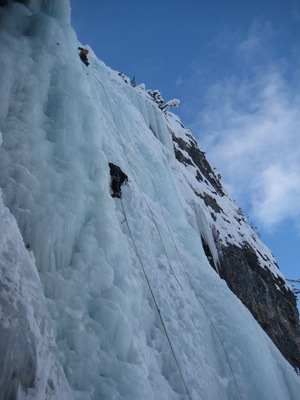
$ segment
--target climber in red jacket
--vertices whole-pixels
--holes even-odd
[[[88,61],[87,55],[89,52],[89,51],[83,48],[79,47],[78,46],[78,50],[80,50],[79,56],[83,63],[87,66],[89,66],[90,63]]]

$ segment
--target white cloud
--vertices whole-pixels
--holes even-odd
[[[250,205],[253,215],[266,227],[273,227],[278,223],[288,218],[292,218],[297,226],[300,222],[300,102],[298,81],[285,79],[285,70],[286,62],[269,58],[265,64],[254,58],[255,54],[259,54],[266,39],[265,31],[271,37],[271,28],[269,24],[260,27],[254,24],[246,40],[236,45],[237,62],[246,55],[252,54],[253,58],[246,71],[239,75],[235,74],[209,87],[205,99],[205,107],[199,114],[195,125],[198,131],[205,132],[205,136],[199,139],[200,144],[207,152],[209,160],[215,165],[221,173],[225,182],[227,181],[234,191],[233,195],[237,197]],[[296,69],[293,76],[297,76]]]
[[[294,164],[291,169],[286,169],[286,165],[272,165],[264,170],[258,182],[257,180],[255,193],[257,197],[254,200],[254,210],[256,210],[256,216],[261,220],[274,224],[279,222],[283,219],[288,218],[298,220],[300,215],[300,208],[298,199],[300,198],[300,169]]]

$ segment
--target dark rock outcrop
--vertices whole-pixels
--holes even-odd
[[[227,283],[229,287],[250,311],[254,317],[273,341],[282,353],[295,369],[300,369],[300,339],[299,316],[296,302],[296,298],[292,291],[287,289],[286,284],[280,277],[275,277],[270,270],[261,267],[256,253],[250,245],[246,243],[242,248],[233,245],[221,246],[220,275]]]
[[[189,142],[184,141],[182,138],[177,138],[173,132],[171,132],[173,141],[179,145],[175,149],[176,156],[179,161],[188,164],[194,164],[198,168],[199,178],[197,173],[197,179],[200,181],[207,181],[214,187],[216,191],[220,196],[224,195],[223,189],[219,179],[215,174],[213,170],[205,157],[205,153],[200,150],[195,139],[189,133],[186,138],[189,139]],[[180,155],[180,151],[178,147],[187,152],[193,162],[193,163],[187,158]],[[201,177],[203,175],[204,179]]]

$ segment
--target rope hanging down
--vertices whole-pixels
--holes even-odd
[[[192,398],[190,394],[186,383],[181,369],[169,335],[163,318],[155,296],[147,274],[136,245],[132,232],[129,225],[127,216],[124,207],[122,199],[120,199],[125,220],[121,223],[126,222],[127,228],[129,233],[138,259],[140,264],[148,286],[163,328],[166,337],[173,356],[177,367],[179,372],[187,394],[189,399],[192,400]],[[118,130],[113,111],[111,107],[109,99],[105,88],[98,78],[97,78],[93,72],[94,77],[100,84],[102,86],[108,101],[115,124],[116,128],[116,131],[118,134],[124,150],[124,153],[130,166],[131,170],[132,170],[130,163],[128,159],[124,144],[123,143],[122,138]],[[162,241],[162,239],[150,207],[146,201],[147,204],[150,211],[156,227],[158,231],[160,237]],[[175,278],[182,289],[183,290],[182,286],[177,279],[173,272]],[[168,260],[168,256],[164,246],[162,242],[162,244]],[[137,182],[137,186],[141,192],[141,190]],[[170,265],[171,269],[173,267]]]
[[[163,327],[163,329],[170,347],[175,361],[188,396],[190,400],[192,400],[186,383],[182,372],[178,361],[171,341],[163,318],[159,307],[155,296],[151,285],[147,274],[140,256],[137,247],[131,230],[129,225],[127,216],[124,207],[122,199],[120,199],[125,220],[131,239],[137,256],[143,272],[150,292],[156,308]]]
[[[168,261],[168,264],[170,268],[171,272],[179,286],[180,286],[181,290],[183,290],[183,288],[175,273],[169,257],[165,246],[158,226],[155,220],[155,218],[152,211],[147,199],[144,198],[145,202],[150,213],[150,214],[159,236],[164,252]],[[99,82],[103,89],[109,105],[116,129],[115,131],[120,139],[121,144],[123,148],[124,153],[131,170],[132,176],[134,176],[134,171],[131,165],[131,163],[127,155],[127,152],[124,145],[122,137],[118,129],[117,124],[111,105],[107,92],[104,86],[100,80],[96,77],[94,73],[93,74],[95,78],[98,82]],[[143,195],[143,193],[141,188],[138,183],[137,179],[135,179],[136,184],[138,188],[142,195]],[[135,151],[138,153],[133,144],[130,139],[130,142]],[[124,126],[124,124],[122,118],[121,119],[121,120]],[[148,175],[149,173],[147,169]],[[152,176],[151,179],[152,181]]]
[[[200,299],[186,269],[182,260],[172,232],[166,219],[164,211],[161,204],[156,185],[152,177],[144,160],[140,155],[132,141],[130,137],[129,139],[131,145],[143,163],[148,174],[152,182],[161,211],[162,215],[175,248],[179,259],[188,281],[191,289],[193,291],[198,302],[208,319],[223,349],[229,367],[239,396],[240,400],[242,400],[242,396],[229,358],[229,356],[216,327]],[[160,235],[153,213],[147,201],[146,203],[152,216],[153,220]],[[125,148],[119,131],[118,132],[119,136],[122,142],[125,154],[126,154]],[[120,118],[123,124],[124,130],[126,131],[123,120],[120,114]],[[178,282],[181,288],[183,286]],[[174,275],[177,281],[178,281],[175,274]],[[117,125],[115,120],[116,129]]]
[[[197,300],[204,312],[210,322],[213,329],[214,330],[223,350],[235,384],[240,400],[242,400],[242,398],[239,387],[237,383],[235,375],[226,349],[223,343],[216,327],[205,308],[199,297],[186,269],[179,252],[178,247],[176,243],[172,232],[165,216],[165,214],[160,201],[157,188],[155,183],[151,175],[145,162],[139,153],[130,139],[129,138],[130,143],[137,153],[142,161],[155,189],[156,194],[163,218],[167,227],[169,233],[173,243],[179,259],[188,281],[191,289],[194,293]],[[156,224],[152,211],[148,203],[146,202],[151,213],[155,224]]]
[[[242,400],[242,396],[230,361],[229,356],[216,327],[211,318],[200,299],[187,271],[181,257],[171,229],[168,223],[162,206],[159,197],[157,188],[155,182],[152,177],[145,162],[139,153],[130,139],[129,139],[132,146],[142,161],[149,176],[151,180],[156,193],[156,194],[163,218],[173,243],[179,259],[188,281],[191,289],[192,289],[199,304],[203,310],[211,325],[222,347],[235,384],[240,400]],[[153,216],[151,209],[150,210],[150,211]],[[153,218],[154,220],[154,215]]]
[[[235,383],[236,388],[240,399],[242,400],[242,397],[235,376],[228,354],[223,343],[215,325],[206,310],[202,303],[190,278],[187,272],[182,260],[171,230],[167,221],[159,198],[157,189],[154,181],[151,175],[145,162],[135,147],[130,138],[129,139],[131,145],[142,161],[155,189],[157,199],[160,206],[163,217],[175,248],[179,259],[189,283],[190,287],[194,293],[200,305],[208,319],[216,334],[223,350],[226,358]],[[130,165],[122,138],[118,129],[117,125],[111,105],[105,87],[95,75],[93,72],[95,79],[99,82],[103,89],[107,98],[112,115],[113,116],[117,134],[120,138],[124,151],[124,153],[128,161],[129,166]],[[152,290],[146,274],[146,277],[148,285],[158,311],[160,318],[162,318]],[[129,227],[128,228],[137,253],[138,257],[143,269],[145,275],[146,273],[140,258]],[[156,223],[151,209],[147,201],[146,203],[152,216],[154,222],[159,233],[159,231]],[[171,343],[169,343],[177,365],[180,370],[180,368],[176,356],[172,347]],[[125,211],[122,202],[122,206],[126,223],[128,227],[127,219],[125,215]],[[165,330],[165,326],[162,319],[162,324]],[[124,123],[121,116],[121,120],[124,126]],[[167,332],[165,331],[167,338],[168,338]],[[180,285],[181,289],[182,287],[181,283]],[[183,379],[182,372],[181,374]],[[176,277],[174,273],[175,279]],[[185,384],[186,390],[187,388]]]
[[[237,383],[235,375],[226,349],[222,341],[217,329],[210,316],[203,305],[203,304],[199,297],[186,269],[181,257],[177,246],[171,230],[167,221],[165,217],[163,209],[161,205],[160,203],[160,205],[162,213],[164,219],[170,235],[172,239],[175,248],[179,259],[191,288],[194,293],[197,300],[204,312],[210,322],[211,325],[214,331],[215,332],[223,350],[233,377],[236,388],[239,395],[240,400],[242,400],[242,398],[239,387]]]
[[[223,350],[229,366],[230,370],[232,374],[239,397],[242,400],[242,397],[236,379],[231,363],[229,359],[229,356],[226,349],[216,328],[215,325],[209,315],[200,299],[185,267],[182,260],[176,244],[171,230],[165,218],[164,216],[164,218],[167,226],[171,237],[173,242],[180,261],[191,288],[194,293],[196,298],[204,312],[210,322],[211,325],[217,336]],[[162,211],[163,215],[164,215],[163,209]]]

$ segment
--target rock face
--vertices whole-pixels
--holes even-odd
[[[192,135],[184,127],[177,117],[169,113],[166,117],[169,122],[169,127],[173,140],[176,158],[195,175],[194,193],[207,210],[205,223],[211,231],[214,243],[210,243],[202,234],[203,246],[211,265],[227,283],[229,287],[250,311],[284,356],[296,370],[300,371],[300,330],[296,296],[280,272],[277,264],[269,249],[261,242],[256,234],[249,225],[241,210],[236,207],[233,200],[225,193],[220,181],[220,176],[216,174],[206,159],[205,153],[201,151]],[[175,127],[174,119],[178,125]],[[217,258],[212,256],[217,253]],[[181,129],[177,129],[180,124]]]
[[[220,247],[222,256],[221,261],[220,276],[225,279],[229,287],[239,298],[243,303],[251,312],[255,318],[280,350],[285,357],[296,369],[300,369],[300,355],[299,351],[300,345],[299,315],[297,310],[296,299],[292,291],[287,289],[284,280],[280,277],[276,277],[267,269],[261,268],[259,264],[259,260],[255,251],[248,243],[245,243],[242,248],[232,245]]]

